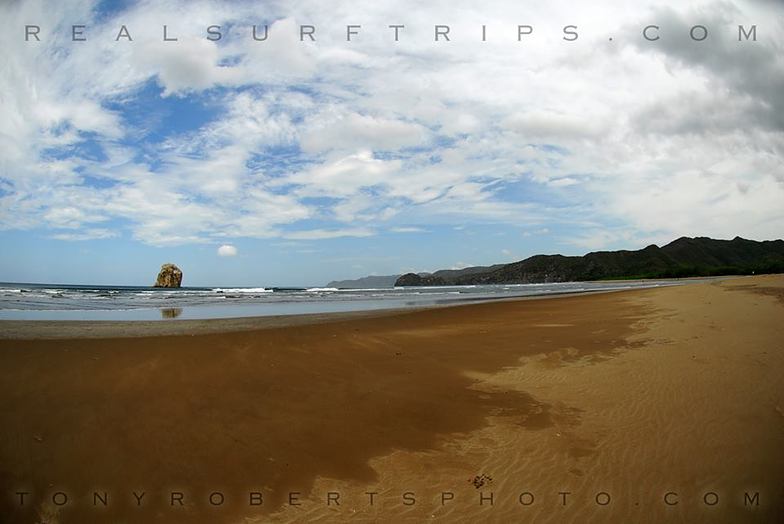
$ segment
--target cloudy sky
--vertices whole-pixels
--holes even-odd
[[[643,1],[562,2],[482,1],[407,2],[398,0],[365,2],[54,1],[3,0],[0,4],[0,244],[0,281],[150,284],[162,262],[175,262],[184,269],[186,285],[318,285],[332,279],[514,261],[538,253],[582,254],[594,249],[634,249],[684,236],[767,239],[784,237],[784,4],[775,0]],[[756,26],[756,41],[739,39],[738,25]],[[300,25],[315,26],[315,41],[300,41]],[[449,25],[449,39],[434,39],[435,25]],[[695,24],[708,29],[704,41],[689,38]],[[656,42],[643,39],[642,29],[656,24]],[[208,26],[220,26],[221,40],[208,40]],[[566,41],[563,26],[576,26],[577,40]],[[25,25],[39,25],[38,39],[25,36]],[[346,25],[360,25],[348,42]]]

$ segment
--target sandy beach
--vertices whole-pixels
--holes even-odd
[[[3,522],[423,522],[783,522],[784,513],[784,275],[728,279],[673,287],[531,300],[511,300],[423,310],[290,319],[118,324],[4,322],[0,324],[0,508]]]

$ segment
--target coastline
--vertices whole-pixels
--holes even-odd
[[[364,310],[316,313],[228,317],[197,319],[129,320],[15,320],[0,319],[0,340],[64,339],[166,336],[212,334],[335,322],[346,320],[379,317],[404,314],[433,309],[464,307],[487,303],[553,299],[609,293],[641,291],[650,287],[573,292],[554,292],[537,295],[528,295],[482,298],[469,298],[448,303],[424,305],[404,308],[395,307]],[[679,279],[681,285],[747,277],[698,277]],[[648,282],[644,280],[634,280],[635,283]],[[660,281],[651,279],[651,284]],[[611,283],[624,281],[606,281]]]
[[[558,282],[537,284],[442,286],[342,290],[330,288],[287,289],[273,288],[173,288],[152,288],[72,286],[60,288],[56,286],[12,284],[0,289],[0,321],[85,322],[132,322],[230,319],[298,315],[318,315],[375,311],[408,310],[447,305],[454,305],[506,298],[516,299],[531,296],[543,297],[588,292],[654,287],[684,283],[684,281],[655,279],[644,281],[577,282]]]
[[[225,319],[213,324],[225,330],[196,335],[22,340],[0,340],[0,421],[2,512],[22,523],[33,514],[50,516],[48,522],[88,521],[128,515],[151,522],[247,522],[440,520],[505,522],[526,517],[544,523],[594,519],[619,521],[768,522],[784,516],[784,452],[780,445],[784,429],[784,354],[781,350],[784,276],[743,277],[683,286],[520,300],[503,300],[458,306],[309,319],[301,325],[269,325],[242,331]],[[109,494],[109,507],[92,506],[95,490]],[[133,507],[134,489],[147,492],[146,506]],[[213,507],[207,499],[215,490],[225,494],[226,503]],[[25,507],[14,506],[14,491],[30,492]],[[66,508],[53,505],[53,495],[62,492],[71,498]],[[249,505],[248,493],[262,493],[263,505]],[[183,506],[169,504],[172,492],[184,494]],[[530,491],[536,502],[524,507],[518,497]],[[679,504],[668,506],[662,497],[674,492]],[[329,493],[339,493],[341,505],[327,504]],[[757,505],[744,505],[744,494],[757,495]],[[705,503],[706,492],[720,497],[716,506]],[[611,503],[598,504],[598,493],[608,493]],[[403,493],[415,493],[416,503],[408,505]],[[494,496],[494,503],[479,504],[480,496]],[[560,492],[570,492],[568,504],[561,505]],[[376,504],[368,504],[367,492],[377,493]]]

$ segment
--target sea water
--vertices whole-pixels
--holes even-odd
[[[358,311],[422,307],[465,303],[482,300],[630,289],[674,285],[683,282],[675,280],[651,281],[613,281],[528,284],[417,287],[404,287],[369,289],[246,287],[187,287],[172,289],[127,286],[63,285],[11,283],[0,283],[0,320],[161,320],[222,318]]]

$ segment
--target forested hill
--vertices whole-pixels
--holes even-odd
[[[474,267],[461,270],[443,270],[430,274],[409,273],[401,276],[395,281],[396,286],[466,285],[586,281],[608,279],[645,278],[667,278],[737,274],[784,273],[784,240],[764,241],[754,241],[737,237],[731,240],[719,240],[703,237],[682,237],[662,247],[651,245],[641,250],[599,251],[589,253],[583,256],[538,255],[516,262],[485,267]]]

